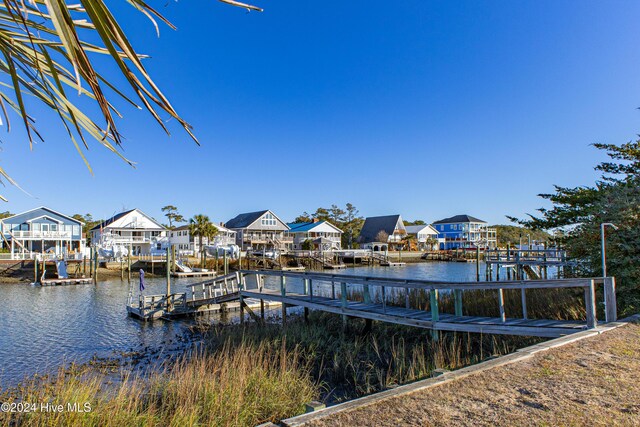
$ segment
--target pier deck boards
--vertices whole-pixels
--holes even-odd
[[[93,278],[69,278],[63,279],[58,278],[54,279],[43,279],[38,283],[42,286],[55,286],[68,285],[85,284],[89,284],[93,282]]]
[[[267,301],[282,304],[282,318],[285,322],[287,306],[294,306],[343,315],[346,323],[347,316],[429,329],[437,336],[437,331],[451,331],[547,337],[557,337],[597,327],[596,286],[603,286],[605,322],[616,321],[615,278],[593,278],[538,280],[522,280],[499,282],[450,282],[384,277],[370,277],[332,273],[294,272],[267,270],[242,270],[234,273],[189,285],[190,293],[142,296],[136,301],[130,300],[127,309],[130,315],[147,320],[163,316],[183,315],[218,309],[223,304],[237,304],[243,322],[248,300],[260,308],[264,317],[264,306]],[[528,318],[526,307],[526,289],[551,290],[573,288],[584,292],[586,320],[578,321]],[[462,293],[477,290],[498,292],[499,317],[485,317],[464,315]],[[522,291],[522,318],[508,317],[504,306],[503,291],[508,289]],[[452,293],[455,313],[442,313],[439,308],[439,295],[440,291]],[[426,301],[414,302],[415,307],[411,307],[409,296],[411,291],[422,290]],[[399,305],[402,294],[406,296],[403,306],[390,304],[390,296]],[[264,286],[266,277],[271,277],[268,288]],[[248,309],[250,315],[255,318],[253,311]],[[280,283],[274,288],[274,279]],[[428,311],[418,307],[426,307],[431,307]],[[289,285],[289,280],[298,281]]]
[[[282,297],[277,291],[267,290],[262,292],[252,291],[241,291],[242,295],[247,298],[272,300],[289,305],[292,305],[355,317],[436,330],[532,336],[551,337],[557,337],[581,331],[587,328],[585,322],[530,319],[516,319],[508,318],[503,322],[500,318],[469,316],[457,316],[450,314],[440,313],[438,322],[432,322],[432,313],[428,311],[380,304],[366,304],[362,302],[349,301],[343,308],[341,300],[325,297],[288,293],[286,297]]]

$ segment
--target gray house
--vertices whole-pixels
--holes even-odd
[[[391,246],[397,246],[401,244],[402,240],[407,234],[403,221],[400,215],[386,215],[388,216],[367,217],[362,228],[358,241],[364,249],[370,249],[382,251],[386,250]]]
[[[287,224],[278,218],[274,213],[269,210],[260,211],[240,214],[225,223],[225,227],[236,232],[236,244],[243,250],[251,250],[272,248],[281,250],[293,248],[293,237],[289,236],[285,236],[285,231],[289,231]]]
[[[31,258],[34,253],[51,252],[60,255],[64,253],[83,253],[85,245],[85,240],[82,235],[82,222],[46,207],[41,207],[0,220],[0,232],[3,238],[1,245],[10,248],[11,258],[16,259]]]

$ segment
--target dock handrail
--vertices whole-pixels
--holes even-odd
[[[430,292],[431,307],[435,323],[438,315],[437,295],[439,290],[450,290],[454,292],[456,315],[462,315],[462,294],[458,291],[469,290],[495,290],[499,292],[500,317],[505,321],[504,300],[503,291],[511,289],[524,291],[530,289],[583,288],[585,295],[586,321],[588,329],[597,326],[596,305],[596,286],[600,285],[604,286],[604,298],[605,322],[617,321],[617,312],[615,290],[615,278],[611,277],[597,278],[578,278],[543,280],[521,280],[497,282],[453,282],[381,277],[367,277],[354,275],[310,272],[294,272],[263,270],[241,270],[240,273],[245,275],[256,274],[267,276],[280,277],[283,284],[287,278],[298,278],[303,280],[305,284],[315,281],[338,283],[344,288],[355,285],[363,285],[367,295],[369,286],[380,286],[383,297],[383,307],[385,302],[384,294],[386,288],[422,289]],[[523,317],[527,319],[526,298],[522,297],[522,304]],[[286,286],[281,286],[282,297],[286,297]]]

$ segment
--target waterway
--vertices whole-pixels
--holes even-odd
[[[103,358],[116,357],[123,353],[132,352],[148,353],[160,349],[164,351],[180,351],[192,321],[186,320],[172,321],[141,322],[128,317],[126,311],[126,301],[131,288],[136,296],[139,292],[137,281],[131,283],[117,279],[100,282],[96,285],[80,285],[49,287],[42,287],[25,284],[0,284],[0,296],[3,302],[0,317],[0,387],[13,386],[26,376],[50,372],[69,362],[86,362],[95,357]],[[358,267],[341,270],[338,274],[347,274],[450,281],[476,281],[476,265],[472,263],[428,262],[396,267]],[[166,279],[147,279],[144,294],[160,294],[165,292]],[[172,279],[172,291],[184,293],[187,284],[199,281],[199,279]],[[481,277],[484,278],[484,265],[480,264]],[[211,321],[220,321],[217,316],[211,315]]]

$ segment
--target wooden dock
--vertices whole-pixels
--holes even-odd
[[[57,278],[55,279],[42,279],[34,284],[38,285],[43,286],[55,286],[70,285],[85,284],[89,284],[93,283],[93,278]]]
[[[294,273],[267,271],[242,271],[243,277],[256,276],[255,283],[264,283],[264,276],[275,276],[280,282],[279,289],[269,289],[262,286],[241,286],[240,296],[244,298],[264,299],[283,303],[283,320],[286,315],[286,306],[298,306],[342,315],[361,318],[431,329],[433,331],[452,331],[550,337],[555,337],[597,327],[596,304],[596,286],[604,286],[605,322],[616,321],[615,278],[599,278],[544,280],[525,280],[506,282],[450,282],[414,280],[321,273]],[[585,298],[586,320],[580,321],[528,318],[526,304],[526,291],[530,289],[555,289],[574,288],[583,290]],[[462,292],[473,290],[490,290],[498,293],[499,317],[482,317],[465,315],[462,304]],[[504,305],[504,290],[519,290],[522,294],[522,318],[508,317]],[[439,308],[439,294],[446,292],[453,293],[455,304],[454,313],[442,313]],[[426,291],[429,310],[420,309],[410,304],[410,292]],[[296,280],[304,282],[304,293],[287,291],[287,281]],[[404,295],[404,304],[392,303],[389,294]]]
[[[452,331],[548,337],[556,337],[596,327],[598,322],[596,312],[596,286],[603,286],[605,322],[616,321],[615,278],[591,278],[544,280],[524,280],[501,282],[448,282],[308,272],[292,272],[269,270],[243,270],[235,273],[190,285],[191,292],[168,295],[145,296],[136,301],[130,300],[127,309],[130,315],[146,320],[160,317],[193,314],[200,312],[220,310],[222,304],[236,302],[243,322],[245,309],[253,319],[260,320],[252,310],[260,306],[260,317],[264,318],[264,307],[268,302],[282,304],[282,322],[286,322],[286,306],[296,306],[316,310],[343,315],[344,322],[349,317],[353,317],[431,329],[436,337],[438,331]],[[526,291],[532,289],[553,290],[562,288],[580,289],[584,294],[586,319],[582,321],[531,318],[527,316]],[[482,317],[465,314],[462,296],[464,292],[476,290],[495,291],[498,296],[498,317]],[[505,311],[504,290],[519,290],[522,295],[520,317],[512,317]],[[452,312],[440,311],[440,298],[446,293],[452,295],[455,301]],[[411,293],[414,297],[425,295],[426,301],[411,302]],[[270,287],[265,286],[266,277],[272,278]],[[286,289],[295,283],[296,291]]]
[[[201,277],[212,277],[217,275],[216,271],[212,270],[208,271],[196,271],[184,272],[176,271],[171,273],[171,276],[177,278]]]

